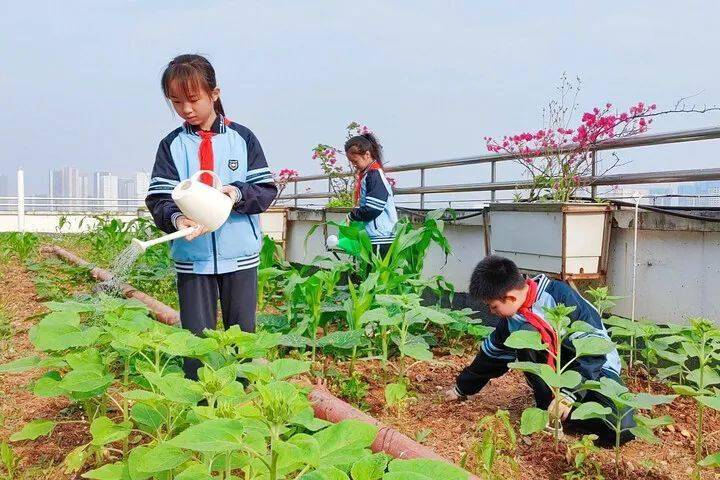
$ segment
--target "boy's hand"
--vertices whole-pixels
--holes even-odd
[[[567,420],[571,412],[572,408],[572,404],[568,400],[561,396],[553,399],[549,406],[547,410],[551,419],[555,419],[556,409],[557,407],[557,414],[560,420],[563,421]]]
[[[447,402],[463,401],[467,399],[467,396],[459,394],[454,385],[444,391],[444,397]]]
[[[178,230],[190,227],[198,227],[192,232],[185,236],[185,240],[191,241],[199,236],[204,234],[208,232],[207,228],[190,219],[185,216],[180,216],[176,221],[176,226]]]

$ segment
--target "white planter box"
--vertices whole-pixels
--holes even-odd
[[[607,256],[610,233],[610,209],[608,205],[592,204],[531,203],[498,203],[489,205],[490,252],[512,259],[521,270],[530,273],[544,273],[564,279],[604,279],[607,271]]]

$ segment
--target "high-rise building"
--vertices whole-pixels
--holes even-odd
[[[119,197],[119,178],[116,176],[109,173],[105,173],[98,176],[99,184],[99,195],[97,196],[104,200],[102,204],[105,210],[118,210],[118,204],[117,200]]]
[[[135,193],[132,197],[139,199],[143,199],[146,197],[149,187],[150,177],[148,173],[144,171],[140,171],[135,173]]]
[[[119,199],[121,200],[119,203],[121,210],[131,210],[135,208],[136,190],[136,182],[134,178],[121,178],[119,181]]]

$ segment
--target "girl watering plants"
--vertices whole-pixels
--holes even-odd
[[[199,55],[186,54],[174,58],[167,66],[161,78],[162,92],[184,122],[161,141],[158,149],[146,202],[156,224],[162,230],[169,233],[188,227],[197,227],[189,235],[173,242],[170,252],[175,264],[182,326],[200,336],[204,329],[214,329],[216,325],[218,296],[220,300],[224,328],[238,324],[243,331],[254,332],[255,324],[257,281],[261,235],[258,215],[269,207],[278,193],[258,139],[248,128],[229,120],[225,115],[221,102],[214,69],[207,59]],[[200,171],[213,172],[222,182],[221,191],[232,200],[232,210],[226,222],[216,230],[209,233],[207,227],[184,215],[171,196],[174,187]],[[186,358],[184,368],[187,378],[196,379],[200,361]],[[212,186],[216,178],[210,173],[201,173],[198,180]]]
[[[349,220],[363,223],[376,252],[382,256],[386,255],[394,239],[394,230],[398,219],[391,186],[383,171],[382,156],[382,148],[374,134],[365,130],[362,134],[354,136],[347,140],[344,147],[347,157],[357,172],[354,198],[356,207],[349,213]]]

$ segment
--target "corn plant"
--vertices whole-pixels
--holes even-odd
[[[575,333],[593,332],[592,327],[583,321],[572,322],[568,316],[576,309],[560,304],[551,308],[544,307],[545,317],[557,335],[556,355],[552,355],[545,344],[541,342],[540,334],[535,331],[522,330],[514,332],[506,340],[505,345],[514,349],[527,349],[539,351],[547,351],[553,362],[553,366],[531,362],[512,362],[508,366],[513,369],[537,375],[545,382],[552,392],[554,398],[560,398],[562,388],[575,389],[582,383],[583,379],[579,372],[570,369],[576,359],[584,356],[601,355],[608,353],[615,348],[611,341],[597,336],[579,336],[572,340],[575,356],[566,360],[561,356],[563,342]],[[544,429],[551,416],[555,450],[557,450],[561,426],[558,402],[553,413],[534,407],[523,412],[522,429],[524,434],[533,433]]]
[[[493,480],[506,478],[500,472],[501,467],[509,468],[516,478],[519,474],[519,466],[515,458],[515,454],[517,446],[517,436],[514,428],[510,421],[508,412],[504,410],[499,410],[493,415],[484,416],[478,423],[477,432],[482,438],[473,444],[469,452],[464,454],[460,464],[465,468],[471,455],[475,457],[475,471],[485,479]]]
[[[676,395],[653,395],[646,393],[632,393],[623,385],[608,377],[603,377],[598,381],[586,381],[582,388],[587,390],[591,390],[599,393],[612,402],[614,409],[593,401],[583,402],[572,412],[571,419],[576,420],[601,419],[615,434],[615,463],[616,475],[619,471],[621,452],[620,446],[622,434],[629,430],[635,437],[650,443],[658,443],[659,441],[653,432],[655,428],[672,424],[672,418],[667,416],[655,418],[646,417],[641,415],[634,415],[636,426],[623,426],[623,421],[628,415],[632,415],[634,410],[652,410],[655,406],[672,402]]]
[[[5,442],[0,442],[0,460],[5,471],[2,478],[8,480],[15,479],[20,459],[15,454],[9,444]]]
[[[0,239],[0,258],[9,258],[14,255],[21,261],[26,261],[29,257],[35,253],[39,244],[39,237],[33,233],[24,233],[15,232],[11,233],[4,233]]]

